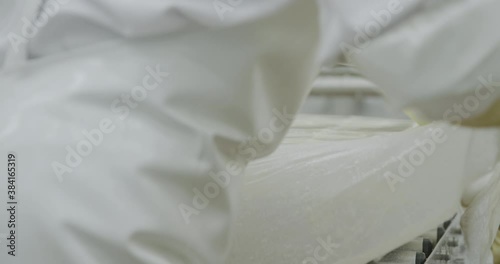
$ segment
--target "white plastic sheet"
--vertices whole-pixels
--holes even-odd
[[[178,205],[193,201],[193,188],[202,188],[212,181],[209,173],[224,170],[227,163],[236,156],[236,148],[270,127],[279,115],[283,123],[250,159],[267,155],[278,146],[288,127],[291,114],[296,113],[307,94],[309,86],[324,60],[335,58],[341,53],[340,43],[352,43],[358,33],[354,28],[374,23],[373,12],[394,10],[391,0],[306,1],[294,0],[229,1],[233,4],[222,20],[212,1],[116,1],[58,0],[45,2],[39,17],[51,10],[51,17],[26,34],[29,23],[19,20],[12,32],[26,40],[21,47],[9,42],[6,48],[20,48],[9,61],[9,71],[0,73],[0,145],[2,153],[16,152],[19,156],[19,224],[18,243],[20,255],[11,260],[5,251],[0,260],[22,264],[38,262],[56,264],[121,263],[222,263],[229,249],[232,231],[236,229],[234,219],[239,203],[241,175],[234,176],[230,185],[187,225]],[[498,55],[498,2],[490,0],[472,1],[445,1],[441,10],[422,9],[424,1],[404,1],[401,12],[393,12],[390,20],[367,51],[356,58],[364,72],[391,94],[393,101],[401,101],[400,105],[432,109],[428,104],[422,105],[420,99],[428,99],[436,106],[443,106],[441,97],[459,92],[463,95],[475,88],[477,77],[498,68],[497,60],[484,54]],[[107,117],[116,122],[116,129],[67,175],[54,174],[53,162],[63,162],[70,150],[87,137],[81,131],[108,127]],[[162,83],[139,104],[114,104],[144,85],[154,86],[153,80]],[[433,34],[423,34],[413,46],[399,45],[413,29],[415,24]],[[465,55],[461,71],[448,75],[457,62],[453,59],[463,51]],[[450,35],[454,37],[455,49],[433,44]],[[464,146],[456,143],[454,156],[466,155]],[[5,203],[8,184],[0,182],[4,195],[0,202]],[[417,88],[404,93],[397,89],[409,88],[401,84],[411,84]],[[467,21],[467,27],[455,27],[455,21]],[[419,21],[408,21],[416,12],[419,16]],[[23,13],[19,18],[33,19],[31,15]],[[455,89],[457,82],[463,84],[461,92]],[[430,68],[437,57],[442,63]],[[7,164],[3,160],[0,170],[5,172]],[[171,74],[168,81],[162,79],[167,71]],[[0,232],[10,232],[4,223]],[[480,111],[497,97],[492,96]],[[3,210],[0,219],[5,219],[7,212]],[[273,201],[256,200],[271,205]],[[321,221],[312,226],[326,226]],[[411,57],[400,56],[402,50]],[[404,30],[390,33],[401,26]],[[427,87],[423,95],[417,92]],[[493,60],[481,61],[485,56]]]
[[[273,155],[250,164],[245,180],[242,206],[236,230],[236,241],[229,263],[234,264],[267,263],[308,264],[317,263],[360,264],[365,263],[390,251],[447,220],[464,205],[466,209],[464,220],[474,216],[475,221],[462,221],[468,241],[470,263],[486,263],[481,254],[488,256],[488,243],[500,222],[499,215],[500,194],[498,169],[493,173],[498,155],[498,129],[473,130],[438,124],[412,128],[411,122],[360,118],[332,118],[309,117],[299,119],[287,138]]]

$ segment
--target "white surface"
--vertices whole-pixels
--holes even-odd
[[[470,249],[470,263],[475,263],[480,254],[488,255],[489,246],[480,243],[491,234],[489,223],[498,223],[500,199],[499,174],[488,175],[493,169],[498,159],[499,129],[481,130],[457,129],[441,124],[412,128],[413,124],[409,121],[352,117],[348,118],[311,116],[299,118],[277,151],[273,154],[250,164],[245,178],[243,190],[243,203],[237,223],[236,240],[229,263],[234,264],[268,263],[281,264],[317,263],[360,264],[379,257],[445,221],[460,209],[460,204],[467,206],[463,222]],[[399,159],[410,161],[421,148],[415,142],[433,140],[432,132],[436,130],[443,130],[445,142],[436,142],[435,150],[425,157],[421,165],[412,162],[414,172],[392,186],[385,176],[388,171],[398,174],[398,168],[402,163]],[[329,255],[321,246],[320,239],[325,240],[330,239],[336,246]],[[464,189],[473,202],[464,202]],[[320,258],[314,257],[318,247]],[[479,217],[470,222],[472,216]]]
[[[386,9],[391,0],[357,0],[319,1],[284,0],[230,1],[236,5],[222,21],[211,1],[149,0],[145,1],[75,0],[66,2],[13,59],[9,71],[0,73],[0,152],[17,151],[20,162],[19,256],[13,259],[3,252],[0,261],[14,264],[41,263],[63,264],[114,263],[189,263],[222,264],[231,246],[230,240],[239,203],[241,177],[235,176],[228,187],[187,224],[179,211],[179,205],[193,201],[192,188],[201,188],[211,181],[209,172],[223,170],[231,159],[239,158],[238,147],[270,128],[276,111],[296,113],[308,93],[308,88],[323,62],[337,58],[340,53],[339,43],[353,41],[357,28],[373,20],[370,11]],[[498,69],[499,34],[497,29],[500,19],[497,13],[500,3],[495,0],[461,1],[443,1],[440,9],[426,9],[425,1],[405,1],[403,11],[393,15],[390,23],[366,53],[361,53],[356,58],[367,74],[402,106],[414,106],[440,110],[442,96],[459,93],[458,99],[475,87],[476,76]],[[101,120],[108,117],[117,122],[115,131],[60,184],[50,164],[65,158],[67,146],[74,146],[83,139],[82,130],[96,128]],[[157,66],[172,74],[122,121],[109,109],[112,102],[142,83],[148,66]],[[270,139],[263,144],[247,160],[268,155],[278,146],[289,124],[285,122]],[[459,163],[468,153],[463,144],[456,143],[453,155]],[[412,104],[421,99],[428,99],[433,105]],[[328,165],[328,171],[344,169],[343,165]],[[326,226],[319,216],[313,226]],[[0,171],[5,171],[6,162],[0,162]],[[329,203],[338,203],[344,199],[333,199]],[[331,178],[332,183],[343,180]],[[0,186],[5,191],[5,180]],[[6,219],[4,210],[0,219]],[[380,199],[393,197],[388,194]]]

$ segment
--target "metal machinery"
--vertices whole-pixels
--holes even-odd
[[[464,240],[460,226],[460,217],[456,217],[444,223],[438,227],[422,235],[410,242],[390,252],[381,258],[373,261],[367,264],[468,264],[464,259],[464,255],[466,251]]]

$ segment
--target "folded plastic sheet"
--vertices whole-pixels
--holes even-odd
[[[494,172],[497,160],[499,134],[497,129],[474,130],[454,127],[443,124],[435,124],[423,127],[413,127],[412,122],[378,119],[352,118],[301,117],[295,123],[285,141],[275,153],[268,157],[254,162],[248,168],[243,191],[243,202],[237,223],[235,243],[228,264],[263,263],[303,264],[316,263],[363,264],[384,254],[440,224],[465,206],[466,210],[462,222],[468,244],[470,263],[485,263],[480,254],[488,256],[489,244],[496,233],[494,225],[498,226],[499,195],[498,174]]]

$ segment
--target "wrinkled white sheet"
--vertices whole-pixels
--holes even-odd
[[[199,263],[221,264],[230,248],[231,235],[236,228],[234,219],[239,207],[241,175],[236,172],[230,185],[222,187],[219,194],[190,219],[178,208],[184,204],[193,205],[193,189],[214,184],[210,173],[224,171],[232,160],[240,157],[238,147],[267,132],[258,149],[242,162],[269,154],[278,146],[289,126],[291,119],[307,96],[311,82],[324,62],[334,62],[343,53],[345,44],[355,45],[360,51],[351,56],[362,72],[382,88],[395,105],[420,109],[429,119],[443,119],[442,108],[466,98],[480,84],[478,77],[488,78],[498,69],[500,38],[498,31],[500,2],[495,0],[459,1],[439,1],[439,7],[427,5],[429,1],[401,1],[399,5],[392,0],[254,0],[233,0],[222,18],[213,1],[149,0],[71,0],[47,1],[36,13],[31,6],[18,15],[12,31],[22,42],[11,41],[0,47],[0,53],[7,52],[0,78],[0,152],[16,151],[19,155],[20,198],[18,245],[21,253],[13,260],[6,252],[0,255],[0,262],[65,264],[112,263]],[[53,162],[63,162],[68,153],[67,147],[74,147],[85,140],[82,131],[95,129],[109,118],[115,126],[112,135],[107,136],[82,162],[63,175],[53,171]],[[498,97],[498,89],[487,83],[490,94],[472,114],[482,114]],[[369,26],[378,21],[380,32],[369,37],[360,37]],[[465,147],[457,144],[452,156],[460,156]],[[139,99],[126,105],[121,100],[132,95]],[[154,82],[150,72],[152,68],[159,69]],[[152,88],[145,99],[142,86]],[[38,27],[27,26],[36,16]],[[293,186],[270,185],[292,191]],[[0,226],[0,233],[9,232],[5,224]],[[6,161],[0,163],[0,170],[5,171]],[[296,227],[290,234],[302,235]],[[345,167],[323,169],[334,172]],[[330,221],[331,217],[315,217],[324,221]],[[7,184],[4,180],[0,185],[4,192]],[[0,219],[6,219],[5,211],[0,214]],[[0,195],[1,204],[8,197]],[[43,1],[25,0],[29,4]],[[312,226],[326,225],[320,221]],[[283,212],[282,218],[292,218]]]

